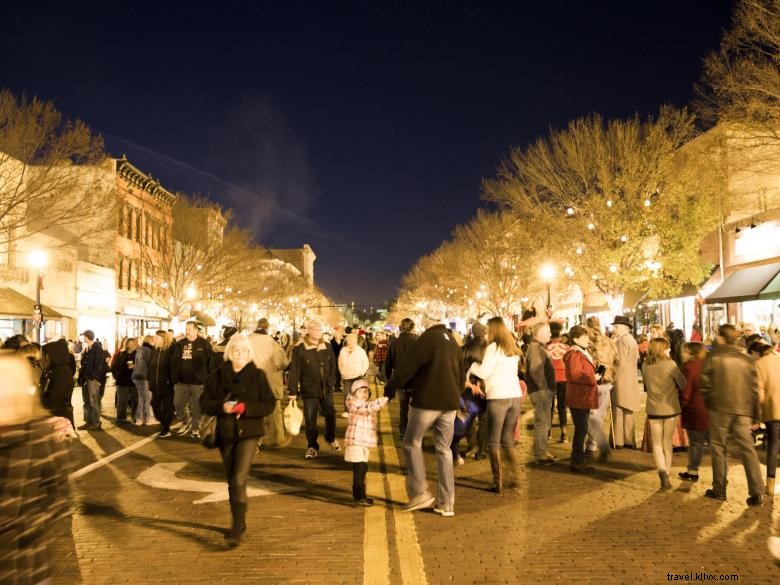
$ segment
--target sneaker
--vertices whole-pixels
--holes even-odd
[[[362,498],[354,499],[353,501],[353,505],[357,506],[368,507],[373,506],[375,501],[371,498],[369,498],[365,497],[367,498]]]
[[[192,439],[197,440],[199,441],[201,438],[200,432],[196,430],[192,432],[190,436]]]
[[[190,432],[191,428],[191,423],[187,423],[185,424],[184,424],[176,431],[177,435],[182,436],[186,435]]]
[[[408,503],[403,507],[403,511],[409,512],[414,510],[431,508],[435,503],[435,498],[427,491],[410,499]]]
[[[183,422],[181,421],[176,421],[170,425],[170,430],[174,431],[179,429],[181,426],[182,428]]]
[[[465,464],[465,460],[462,456],[458,456],[454,461],[456,465],[460,466]]]
[[[173,434],[169,431],[162,431],[158,434],[158,438],[165,438],[173,436],[171,435]]]
[[[344,418],[349,418],[349,412],[345,412],[347,411],[343,412],[342,411],[341,417]]]
[[[678,473],[678,477],[681,479],[688,481],[694,482],[698,481],[699,477],[698,474],[693,474],[687,471],[683,472]]]
[[[444,517],[452,517],[455,515],[454,510],[454,505],[435,504],[434,508],[434,512],[440,514]]]
[[[727,499],[725,493],[721,493],[717,492],[713,489],[706,489],[704,496],[708,498],[724,501]]]
[[[140,419],[135,419],[134,424],[137,426],[142,426],[144,424],[142,420]]]
[[[319,452],[315,449],[310,447],[306,450],[305,454],[305,458],[308,459],[313,459],[317,457]]]
[[[568,440],[567,435],[565,432],[561,432],[559,442],[563,444],[564,443],[568,443]]]
[[[340,445],[337,440],[334,440],[330,445],[331,449],[336,453],[341,453],[342,449]]]
[[[144,422],[145,425],[150,426],[159,424],[159,421],[153,418]]]
[[[751,507],[755,507],[762,506],[763,502],[763,495],[759,494],[755,494],[750,496],[746,501],[747,505]]]

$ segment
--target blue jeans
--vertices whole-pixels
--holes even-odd
[[[82,394],[84,406],[84,418],[86,423],[96,425],[101,425],[101,382],[97,380],[92,379],[86,381],[82,388]]]
[[[519,416],[521,407],[521,397],[515,398],[487,400],[488,442],[488,447],[497,449],[500,447],[507,449],[514,448],[514,437],[513,430]]]
[[[199,399],[203,391],[203,385],[187,384],[178,383],[174,385],[174,405],[176,416],[180,421],[186,424],[191,423],[193,432],[198,431],[200,427],[201,412]],[[189,406],[189,414],[187,411]]]
[[[332,393],[326,393],[323,398],[304,398],[304,417],[307,442],[307,446],[319,451],[317,424],[317,419],[321,411],[325,419],[326,426],[325,431],[325,439],[329,444],[336,440],[336,418]]]
[[[452,451],[450,447],[454,433],[455,410],[444,411],[421,409],[410,405],[408,423],[403,443],[408,469],[406,482],[408,495],[410,499],[428,492],[428,486],[422,444],[423,437],[426,431],[433,426],[434,441],[437,463],[438,478],[437,501],[439,505],[454,506],[455,493]]]
[[[542,459],[548,451],[548,447],[549,439],[548,435],[551,429],[552,407],[554,392],[546,389],[541,389],[529,394],[534,407],[534,440],[533,453],[534,459]]]
[[[708,431],[698,431],[686,429],[690,443],[689,446],[687,470],[696,474],[697,474],[704,450],[704,444],[708,437],[709,433]]]
[[[138,392],[138,403],[135,415],[136,420],[140,420],[144,423],[153,419],[153,415],[151,406],[152,394],[149,388],[149,384],[148,380],[141,379],[137,379],[133,380]]]
[[[131,386],[126,386],[116,385],[116,409],[117,413],[116,418],[117,421],[123,421],[127,419],[127,412],[131,391]]]

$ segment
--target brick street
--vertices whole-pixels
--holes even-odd
[[[521,442],[521,493],[499,497],[486,491],[491,474],[487,461],[472,461],[456,468],[456,517],[445,519],[429,510],[403,514],[398,508],[407,500],[398,461],[404,461],[399,439],[390,430],[398,409],[396,401],[382,415],[382,446],[372,453],[368,493],[378,500],[370,510],[351,507],[351,471],[343,459],[324,448],[313,462],[303,459],[305,440],[302,433],[286,448],[260,450],[252,468],[253,486],[280,492],[250,498],[247,539],[239,548],[228,549],[222,536],[230,521],[227,501],[193,504],[208,493],[151,487],[138,481],[138,476],[158,463],[184,463],[176,475],[185,480],[223,482],[219,452],[206,450],[193,441],[176,438],[155,439],[71,481],[74,515],[57,525],[54,551],[55,583],[267,583],[380,584],[629,583],[667,583],[667,574],[702,573],[737,576],[742,583],[775,583],[780,573],[765,550],[772,514],[771,504],[755,509],[746,507],[746,484],[741,464],[731,460],[728,502],[716,502],[702,497],[712,478],[707,455],[698,484],[686,484],[676,479],[676,472],[684,468],[686,453],[675,453],[674,489],[660,493],[651,455],[638,451],[618,451],[590,477],[568,472],[568,444],[550,443],[559,463],[543,469],[530,462],[531,432],[524,430]],[[72,447],[77,469],[156,434],[157,427],[114,426],[111,387],[104,398],[104,432],[82,433]],[[426,446],[429,479],[435,478],[435,462],[431,445]],[[338,418],[339,437],[344,435],[344,419]]]

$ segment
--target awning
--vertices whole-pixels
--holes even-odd
[[[0,287],[0,315],[26,319],[32,319],[35,302],[34,300],[8,287]],[[45,305],[42,305],[42,315],[44,319],[61,319],[65,316]]]
[[[583,304],[583,314],[590,314],[610,311],[605,295],[599,291],[593,291],[585,296]],[[646,291],[630,290],[624,291],[623,310],[633,310],[639,302],[643,300],[646,295]]]
[[[732,303],[764,299],[780,298],[780,281],[778,277],[780,273],[780,262],[775,263],[751,267],[738,270],[731,275],[711,294],[706,298],[705,303],[709,304],[716,303]]]
[[[208,327],[217,325],[215,321],[211,316],[204,312],[195,310],[196,311],[191,311],[191,317],[195,318],[199,322]]]

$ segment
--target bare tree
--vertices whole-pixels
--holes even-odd
[[[698,284],[710,268],[698,253],[702,238],[717,225],[717,191],[723,184],[710,155],[689,144],[695,136],[693,116],[664,107],[657,118],[605,122],[598,116],[572,121],[566,130],[554,131],[524,150],[514,149],[500,167],[496,179],[484,181],[484,196],[529,221],[536,236],[547,241],[565,264],[565,273],[583,286],[590,281],[606,296],[613,312],[622,312],[624,290],[640,288],[655,293],[675,293],[685,283]]]
[[[0,246],[8,247],[18,240],[40,233],[54,236],[64,245],[70,245],[114,231],[116,200],[111,170],[106,166],[102,138],[91,133],[84,122],[65,120],[51,102],[15,96],[6,89],[0,92]]]
[[[711,53],[705,59],[702,83],[698,88],[698,104],[700,112],[711,124],[722,122],[736,129],[738,134],[748,139],[746,143],[752,146],[778,143],[780,136],[780,0],[740,0],[736,5],[731,27],[724,35],[719,50]]]

